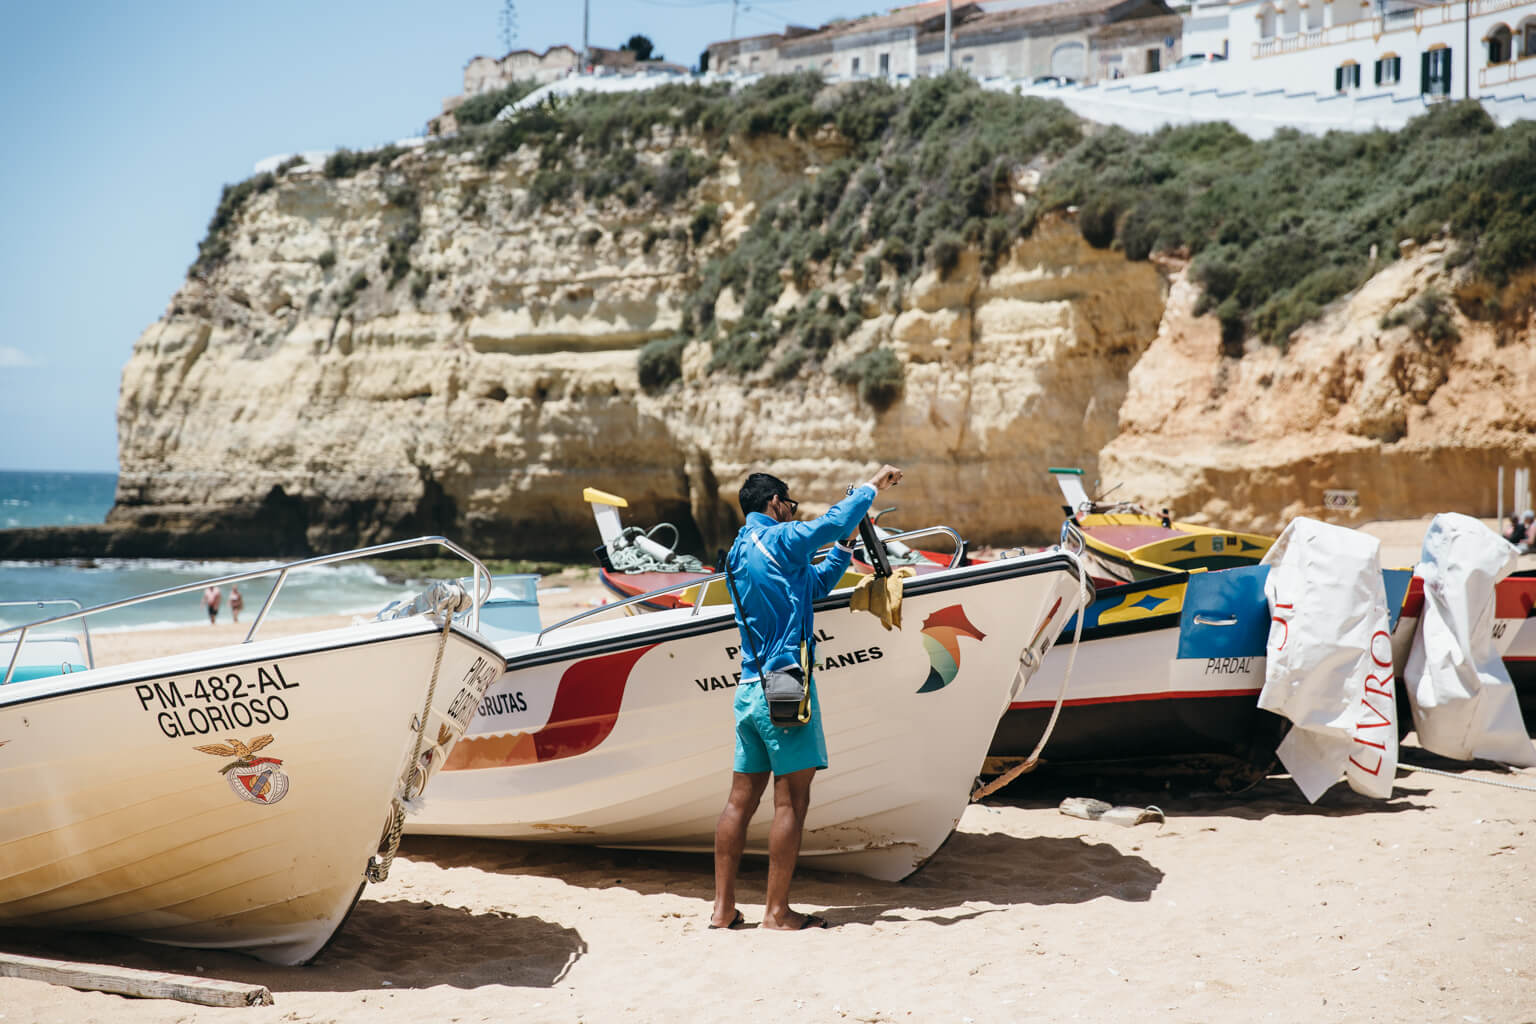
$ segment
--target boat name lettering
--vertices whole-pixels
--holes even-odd
[[[1238,657],[1234,658],[1215,658],[1207,659],[1204,675],[1215,675],[1250,674],[1252,667],[1253,657]]]
[[[448,708],[448,717],[462,729],[466,729],[481,701],[486,689],[502,671],[501,666],[480,655],[467,669],[461,681],[461,688]]]
[[[220,705],[193,706],[182,709],[161,711],[156,716],[159,727],[168,738],[200,736],[216,732],[250,727],[288,719],[290,711],[282,697],[274,695],[266,698],[256,697]]]
[[[257,666],[254,680],[233,671],[199,677],[189,683],[175,679],[136,684],[134,690],[143,712],[155,712],[157,725],[168,738],[206,735],[212,732],[257,726],[289,718],[289,708],[281,693],[300,687],[299,682],[287,680],[279,663]]]
[[[814,664],[812,672],[819,673],[843,667],[877,661],[884,657],[884,652],[878,645],[837,654],[828,655],[821,661]],[[737,671],[728,674],[694,678],[694,684],[703,692],[732,688],[738,685],[742,674]],[[832,639],[827,636],[818,635],[818,639]]]
[[[287,681],[278,663],[272,663],[270,673],[266,666],[258,666],[255,684],[249,684],[236,672],[198,678],[183,690],[183,685],[176,680],[137,684],[134,691],[141,704],[141,710],[150,710],[153,705],[165,710],[190,706],[194,701],[206,704],[223,704],[271,692],[280,692],[298,687],[300,683]]]
[[[818,629],[813,633],[813,638],[819,642],[827,642],[835,640],[835,637],[824,629]],[[736,646],[728,646],[724,648],[727,658],[731,660],[736,660],[740,652],[740,648]]]
[[[528,703],[522,691],[488,694],[479,704],[477,713],[482,716],[513,714],[528,711]]]
[[[879,646],[872,646],[867,648],[858,649],[840,654],[829,655],[822,661],[815,664],[814,671],[823,672],[832,669],[879,660],[885,656],[882,650]]]
[[[737,686],[740,679],[740,672],[734,672],[724,676],[712,676],[694,679],[695,684],[704,692],[729,688]]]

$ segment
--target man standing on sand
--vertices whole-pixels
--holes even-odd
[[[735,883],[749,825],[773,774],[774,814],[769,839],[769,863],[763,929],[787,931],[826,926],[826,920],[790,909],[788,891],[799,851],[814,773],[827,766],[827,754],[814,678],[809,682],[810,721],[803,725],[774,725],[760,683],[762,673],[798,666],[800,643],[810,643],[814,662],[813,601],[831,591],[851,561],[851,540],[877,493],[899,482],[902,471],[886,464],[874,477],[813,522],[795,520],[798,503],[790,498],[784,481],[763,472],[750,475],[738,494],[746,520],[722,568],[732,574],[737,595],[736,620],[742,635],[741,676],[735,697],[736,739],[731,789],[715,834],[716,893],[710,928],[737,928],[745,922],[736,906]],[[810,564],[815,551],[832,540],[838,543],[820,564]]]
[[[211,625],[215,624],[222,597],[222,591],[217,586],[208,586],[203,593],[203,603],[208,614]]]

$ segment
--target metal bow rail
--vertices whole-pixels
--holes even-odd
[[[366,558],[417,547],[436,546],[444,548],[472,565],[474,581],[473,606],[469,628],[478,631],[481,605],[491,594],[492,585],[490,573],[477,558],[453,542],[441,536],[426,536],[310,558],[278,566],[227,575],[152,592],[0,630],[0,639],[17,633],[16,645],[1,683],[10,683],[29,633],[40,628],[152,601],[200,591],[208,586],[222,586],[276,575],[277,579],[242,642],[250,643],[265,620],[290,573],[295,570]]]

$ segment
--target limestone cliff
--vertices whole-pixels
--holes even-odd
[[[789,382],[708,372],[704,342],[684,350],[682,380],[656,396],[639,388],[637,348],[676,331],[690,280],[707,254],[729,245],[765,202],[819,168],[816,148],[783,143],[733,148],[687,200],[671,208],[621,202],[528,204],[538,156],[526,151],[488,171],[470,155],[413,152],[345,179],[294,168],[243,204],[221,261],[189,280],[137,342],[124,371],[119,413],[121,481],[110,523],[189,554],[322,551],[423,533],[444,533],[487,555],[580,555],[597,542],[580,490],[588,484],[629,496],[635,522],[674,521],[712,550],[738,518],[733,495],[746,471],[764,467],[787,479],[802,498],[828,501],[882,459],[905,466],[908,480],[891,496],[906,527],[947,521],[975,542],[1005,543],[1054,537],[1060,511],[1045,466],[1075,464],[1125,495],[1174,504],[1183,516],[1273,530],[1298,511],[1316,511],[1324,486],[1358,488],[1364,517],[1417,514],[1483,500],[1498,461],[1532,455],[1531,346],[1497,346],[1491,331],[1458,316],[1460,343],[1428,347],[1409,327],[1379,328],[1381,317],[1447,275],[1439,252],[1395,264],[1297,338],[1288,352],[1259,347],[1240,358],[1224,357],[1214,320],[1192,316],[1194,288],[1182,271],[1088,247],[1070,219],[1045,219],[987,275],[970,253],[943,280],[930,271],[902,292],[865,306],[863,325],[827,355],[830,366],[880,342],[901,358],[904,396],[879,413],[826,373],[805,372]],[[696,237],[689,214],[701,203],[718,203],[722,228]],[[660,162],[672,141],[657,137],[641,159]]]
[[[1345,524],[1457,510],[1492,516],[1498,466],[1531,466],[1536,457],[1536,321],[1497,325],[1468,319],[1452,301],[1442,301],[1439,337],[1426,335],[1415,307],[1453,293],[1468,275],[1447,268],[1446,244],[1436,242],[1388,266],[1294,335],[1287,349],[1251,345],[1240,358],[1224,356],[1215,319],[1191,315],[1198,293],[1181,266],[1172,265],[1169,302],[1156,338],[1131,373],[1118,436],[1101,453],[1101,474],[1151,504],[1170,505],[1187,518],[1275,532],[1296,515],[1314,515]],[[1357,490],[1360,507],[1351,511],[1324,510],[1324,490]]]
[[[727,158],[695,199],[720,204],[725,233],[700,249],[684,231],[687,206],[659,225],[656,210],[559,206],[524,216],[530,158],[489,173],[467,158],[408,154],[389,166],[335,181],[299,169],[247,202],[224,260],[205,280],[191,279],[137,343],[124,372],[119,412],[121,475],[113,525],[196,533],[238,549],[320,550],[426,532],[447,532],[479,551],[515,554],[587,551],[596,543],[580,489],[593,484],[631,497],[637,520],[672,519],[716,542],[736,519],[734,488],[754,466],[776,470],[808,498],[830,500],[881,458],[906,465],[909,479],[897,495],[904,523],[952,522],[976,539],[1006,541],[1050,533],[1056,503],[1040,467],[1087,460],[1114,436],[1127,373],[1158,327],[1164,287],[1155,268],[1086,247],[1071,224],[1046,224],[986,279],[969,257],[942,282],[930,272],[840,345],[852,352],[885,339],[905,361],[906,398],[878,414],[826,374],[807,374],[786,385],[705,372],[706,346],[686,352],[684,381],[655,397],[637,387],[636,348],[675,329],[686,279],[710,245],[725,245],[763,199],[814,168],[814,154],[759,148]],[[409,270],[391,286],[387,251],[407,223],[414,221]]]

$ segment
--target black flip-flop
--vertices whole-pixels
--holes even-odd
[[[799,930],[803,930],[815,928],[825,929],[829,927],[829,923],[826,919],[814,914],[805,915],[801,924]]]
[[[733,919],[728,925],[722,926],[711,923],[708,925],[708,929],[715,930],[734,930],[743,927],[746,923],[742,912],[738,908]]]

